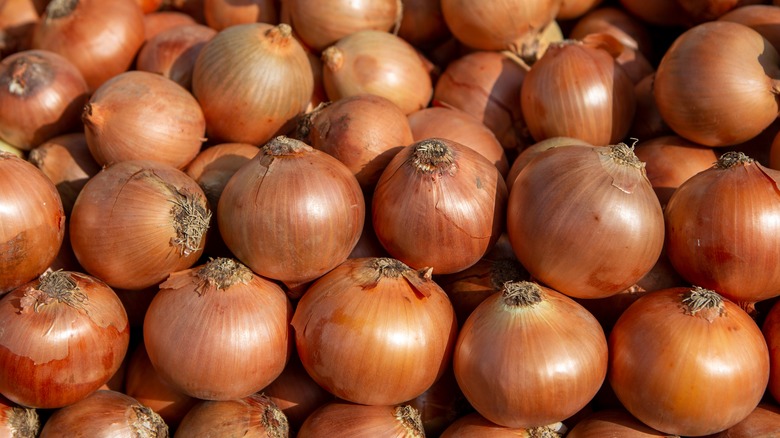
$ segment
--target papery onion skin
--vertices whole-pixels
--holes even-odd
[[[93,393],[83,400],[55,411],[44,425],[39,438],[54,438],[66,436],[87,436],[95,438],[135,438],[139,437],[160,438],[169,438],[169,428],[158,414],[131,397],[119,392],[110,390],[100,390]]]
[[[620,5],[629,12],[643,21],[652,25],[668,27],[672,26],[685,27],[690,27],[692,23],[691,19],[679,3],[678,0],[655,0],[651,2],[643,0],[619,0]]]
[[[197,57],[205,44],[216,35],[217,31],[206,26],[194,24],[185,25],[164,31],[152,38],[148,39],[140,51],[136,63],[136,69],[160,74],[174,81],[186,89],[190,90],[192,85],[192,74]]]
[[[109,286],[94,277],[76,272],[59,271],[44,274],[39,278],[15,289],[0,300],[0,317],[3,329],[0,335],[0,392],[9,399],[24,406],[39,408],[59,408],[79,401],[106,383],[119,368],[128,348],[130,332],[127,316],[120,300]]]
[[[722,155],[716,164],[688,179],[672,195],[665,209],[666,233],[666,251],[675,270],[690,283],[714,290],[733,301],[742,302],[756,302],[780,295],[780,273],[775,269],[780,248],[779,211],[777,207],[780,172],[763,166],[742,153],[729,152]]]
[[[486,158],[471,148],[443,138],[429,138],[407,146],[398,153],[388,165],[377,183],[372,201],[372,223],[377,237],[390,255],[415,268],[432,267],[437,274],[454,273],[472,266],[490,250],[500,236],[504,223],[507,192],[506,185],[497,168]]]
[[[622,409],[605,409],[607,410],[597,411],[581,420],[574,426],[566,436],[569,438],[599,438],[607,436],[611,436],[625,438],[669,438],[669,434],[657,431],[643,424],[626,411]]]
[[[79,262],[88,272],[116,288],[138,290],[157,284],[173,272],[191,267],[202,255],[205,236],[211,216],[205,195],[196,182],[181,171],[167,164],[143,160],[121,161],[105,168],[87,182],[76,201],[69,219],[69,233],[73,250]]]
[[[436,381],[448,366],[457,329],[454,312],[446,294],[430,277],[430,271],[417,272],[395,259],[385,258],[348,259],[311,285],[299,301],[292,321],[299,356],[308,373],[324,388],[343,400],[370,405],[390,405],[404,402],[420,395]]]
[[[520,172],[512,187],[507,208],[507,227],[509,238],[518,258],[533,277],[562,293],[579,298],[603,298],[625,290],[650,271],[660,255],[664,242],[664,219],[660,204],[644,171],[643,164],[626,144],[619,144],[610,147],[570,146],[553,148],[541,153]]]
[[[657,137],[675,134],[666,123],[659,112],[655,99],[653,87],[654,85],[655,71],[640,80],[635,84],[634,88],[636,99],[636,110],[633,124],[629,131],[633,138],[642,139],[651,139]]]
[[[207,137],[213,141],[246,143],[260,145],[272,138],[286,123],[304,111],[309,103],[314,87],[312,70],[303,47],[292,35],[290,25],[282,24],[276,26],[266,23],[256,23],[232,26],[220,32],[204,46],[195,63],[192,81],[192,92],[201,104],[207,123]]]
[[[751,414],[738,424],[720,433],[706,438],[740,438],[771,437],[780,433],[780,409],[777,405],[761,402]]]
[[[154,297],[145,316],[143,330],[144,344],[150,360],[161,378],[183,394],[205,400],[231,400],[247,397],[265,387],[281,374],[289,358],[291,343],[289,329],[292,307],[285,293],[278,285],[255,274],[245,266],[232,259],[218,258],[194,268],[173,273],[160,286],[160,292]]]
[[[182,421],[176,432],[178,436],[191,437],[209,436],[220,437],[241,437],[248,438],[289,437],[289,423],[283,412],[267,396],[260,394],[254,394],[238,400],[212,401],[203,401],[199,403],[190,410]]]
[[[777,118],[778,112],[777,98],[780,76],[780,56],[775,48],[756,31],[742,24],[725,21],[715,21],[701,24],[686,31],[677,38],[662,58],[655,75],[654,94],[658,109],[665,122],[681,137],[706,146],[726,146],[744,142],[759,134]],[[726,58],[722,57],[723,52],[734,54]],[[735,77],[742,78],[738,80],[729,79]]]
[[[697,436],[720,432],[740,422],[754,410],[763,396],[769,376],[769,354],[766,342],[755,322],[738,306],[710,290],[694,287],[666,289],[649,293],[636,301],[619,318],[609,337],[610,360],[608,380],[618,398],[628,411],[645,424],[662,432],[687,436]]]
[[[524,428],[510,428],[498,425],[489,421],[477,413],[471,413],[460,418],[447,428],[440,436],[440,438],[559,438],[563,436],[563,433],[556,430],[552,427]]]
[[[347,436],[355,438],[422,438],[426,436],[421,423],[420,415],[415,408],[408,405],[388,406],[369,406],[339,402],[332,402],[321,407],[310,415],[304,423],[298,433],[297,438],[315,438],[327,436]]]
[[[417,397],[405,403],[417,409],[420,414],[423,427],[427,437],[440,436],[447,427],[463,415],[472,411],[470,406],[460,390],[454,376],[451,365],[440,378],[427,390]]]
[[[51,138],[80,128],[79,117],[80,109],[87,100],[88,87],[80,71],[70,61],[56,53],[43,50],[27,50],[10,55],[0,62],[0,138],[21,150],[29,150]]]
[[[14,403],[0,395],[0,434],[5,437],[14,438],[36,438],[40,430],[41,423],[40,418],[36,409],[23,407]]]
[[[30,163],[8,152],[0,152],[0,295],[33,279],[44,272],[55,259],[64,238],[66,217],[59,194],[53,183],[38,169]]]

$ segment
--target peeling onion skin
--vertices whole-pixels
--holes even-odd
[[[609,337],[610,358],[608,380],[621,404],[641,422],[659,431],[684,436],[699,436],[720,432],[733,426],[747,417],[760,402],[764,394],[770,374],[770,360],[767,344],[759,328],[751,317],[737,305],[708,289],[687,287],[666,289],[649,293],[635,301],[619,318]]]
[[[181,437],[231,437],[254,438],[285,438],[289,436],[289,424],[287,418],[274,402],[264,395],[260,394],[255,394],[238,400],[210,401],[202,401],[193,407],[187,414],[177,429],[176,434]]]
[[[272,0],[244,0],[240,1],[228,0],[204,0],[203,11],[205,20],[207,25],[215,30],[220,31],[231,26],[259,22],[274,24],[278,24],[278,15],[276,1]]]
[[[328,436],[348,436],[354,438],[424,438],[425,434],[418,411],[409,405],[389,406],[370,406],[338,402],[332,402],[321,407],[310,415],[304,423],[296,438],[316,438]]]
[[[12,291],[0,300],[0,325],[4,330],[0,331],[0,393],[20,405],[38,408],[59,408],[79,401],[108,382],[121,365],[129,344],[130,328],[125,310],[117,295],[108,285],[91,276],[75,272],[59,271],[48,273]]]
[[[133,398],[119,392],[108,390],[99,390],[80,401],[55,411],[44,425],[39,438],[55,438],[67,436],[78,438],[86,437],[97,438],[166,438],[170,436],[168,427],[159,415]]]
[[[770,373],[767,391],[773,398],[776,402],[780,402],[780,305],[774,304],[770,309],[762,325],[762,331],[767,342],[770,352]]]

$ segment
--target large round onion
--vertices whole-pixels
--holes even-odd
[[[244,398],[220,401],[204,401],[199,403],[190,410],[182,421],[176,432],[176,437],[208,437],[283,438],[289,436],[289,423],[283,412],[267,396],[260,394],[254,394]]]
[[[311,414],[303,424],[296,438],[315,438],[337,436],[346,436],[354,438],[424,438],[425,434],[418,411],[409,405],[387,406],[367,406],[341,402],[334,402],[323,406]]]

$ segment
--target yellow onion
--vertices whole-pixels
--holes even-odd
[[[422,438],[426,436],[422,426],[419,412],[414,408],[408,405],[386,406],[367,406],[341,402],[333,402],[323,406],[311,414],[304,423],[296,438],[316,438],[330,436],[347,436],[355,438]]]

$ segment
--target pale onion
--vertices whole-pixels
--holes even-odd
[[[136,69],[160,74],[174,81],[186,89],[191,89],[192,81],[192,73],[196,59],[205,44],[216,35],[216,31],[206,26],[194,24],[180,26],[161,32],[152,38],[148,39],[140,51],[136,63]]]

